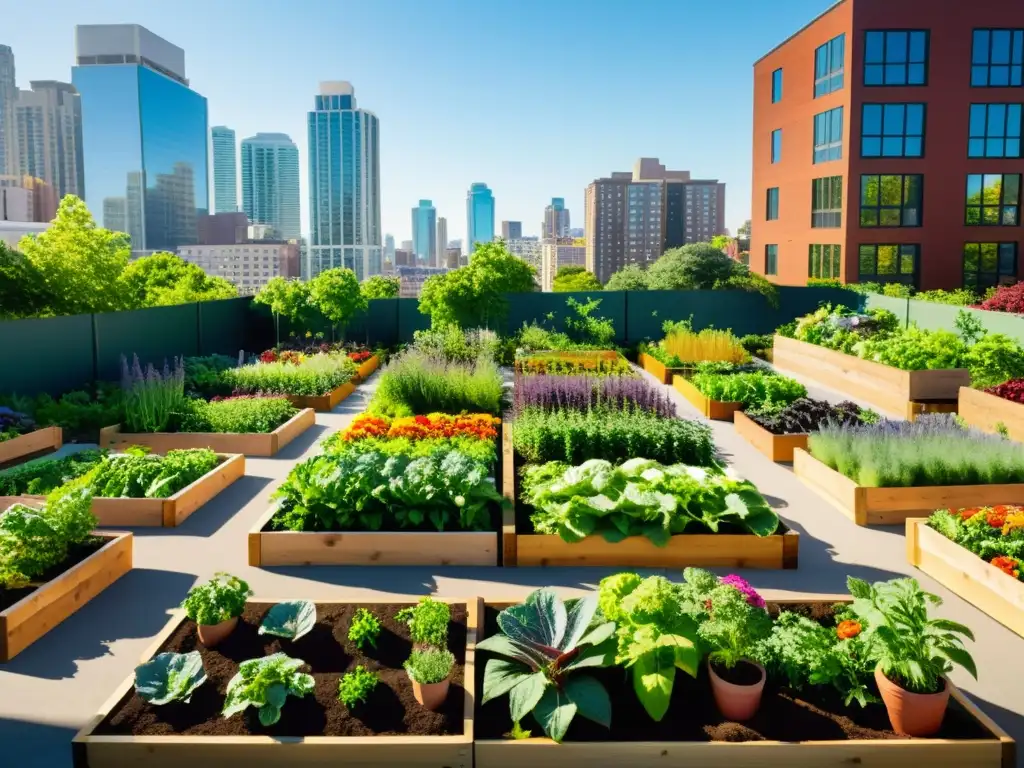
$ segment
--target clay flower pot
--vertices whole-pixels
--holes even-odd
[[[918,694],[906,690],[887,678],[879,669],[875,670],[875,680],[888,713],[893,730],[902,735],[924,737],[933,735],[940,730],[949,699],[949,687],[944,679],[942,691],[932,694]]]
[[[419,704],[428,709],[433,711],[440,707],[446,699],[448,694],[450,682],[450,676],[444,680],[436,683],[426,684],[422,684],[411,678],[410,679],[415,699]]]
[[[716,672],[712,663],[709,659],[707,665],[712,690],[715,702],[721,714],[730,720],[742,722],[748,720],[754,716],[760,707],[761,699],[766,680],[766,672],[762,665],[749,661],[741,662],[749,665],[759,672],[759,680],[753,684],[743,685],[730,682],[720,677]]]
[[[214,625],[198,624],[198,637],[205,647],[210,648],[214,647],[228,637],[234,630],[238,622],[238,617],[234,617]]]

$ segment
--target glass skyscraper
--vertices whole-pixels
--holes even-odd
[[[436,210],[431,201],[420,199],[418,207],[412,209],[413,250],[416,256],[417,266],[436,266],[438,242],[437,244]]]
[[[237,156],[235,131],[225,126],[214,126],[211,130],[212,139],[213,161],[214,210],[216,214],[224,213],[235,213],[238,209],[237,178]]]
[[[241,142],[242,198],[243,210],[251,222],[270,225],[276,230],[279,237],[286,240],[299,239],[300,233],[299,153],[297,147],[287,135],[278,133],[260,133]]]
[[[472,254],[476,243],[488,243],[494,240],[495,226],[495,202],[491,190],[483,183],[473,183],[467,194],[467,254]]]
[[[133,253],[176,250],[178,246],[197,242],[197,216],[208,213],[208,126],[206,98],[190,89],[184,67],[184,51],[137,25],[80,25],[76,27],[76,65],[72,70],[73,84],[81,95],[83,144],[87,204],[99,224],[129,233]]]
[[[345,267],[352,269],[360,280],[382,272],[379,177],[379,122],[373,113],[357,108],[353,87],[349,82],[321,82],[314,110],[308,113],[310,228],[309,264],[304,273],[311,277],[328,268]]]

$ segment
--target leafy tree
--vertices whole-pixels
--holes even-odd
[[[574,266],[561,267],[554,278],[552,287],[554,292],[565,292],[602,290],[601,284],[594,274],[579,266]]]
[[[361,292],[357,277],[351,269],[343,268],[333,268],[321,272],[309,282],[309,304],[318,310],[332,323],[332,338],[339,325],[343,328],[355,315],[365,311],[367,307],[367,299]]]
[[[119,277],[120,292],[125,298],[126,307],[133,309],[232,298],[238,295],[236,287],[223,278],[209,276],[199,267],[171,253],[157,253],[137,259],[128,264]]]
[[[732,238],[727,235],[715,235],[711,241],[711,246],[719,250],[724,252],[732,240]]]
[[[393,298],[399,296],[400,284],[399,277],[389,277],[381,275],[376,275],[369,278],[362,283],[360,289],[364,297],[369,300],[374,299]]]
[[[648,275],[645,269],[637,264],[630,264],[611,275],[604,288],[607,291],[639,291],[648,289]]]
[[[745,237],[749,238],[751,234],[751,220],[747,219],[737,230],[737,237]]]
[[[554,277],[555,281],[559,278],[569,277],[570,276],[583,273],[587,271],[585,267],[581,265],[562,265],[557,271]]]
[[[274,277],[257,293],[254,299],[256,303],[267,305],[274,314],[277,343],[280,343],[280,317],[284,317],[295,323],[300,322],[308,318],[311,309],[309,301],[309,284],[296,280],[289,280],[282,277]]]
[[[23,255],[0,242],[0,319],[13,319],[21,317],[47,316],[52,313],[53,297],[49,294],[41,274]]]
[[[720,250],[708,243],[696,243],[667,251],[653,264],[648,268],[648,287],[652,290],[684,290],[713,289],[717,281],[726,280],[743,267]]]
[[[67,315],[117,310],[126,307],[125,297],[119,292],[119,278],[128,263],[130,247],[127,235],[98,227],[84,202],[73,195],[64,196],[50,229],[37,235],[25,235],[18,247],[41,277],[43,289],[54,299],[51,309],[54,313]]]
[[[433,327],[440,327],[454,323],[466,328],[486,326],[504,316],[507,311],[506,293],[533,292],[535,271],[531,265],[507,251],[502,243],[479,243],[468,265],[442,275],[431,276],[424,283],[419,305],[420,312],[431,317]]]

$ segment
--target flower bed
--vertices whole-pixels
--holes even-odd
[[[878,415],[859,408],[856,404],[848,402],[834,406],[827,402],[802,398],[784,407],[753,410],[746,413],[737,412],[734,417],[736,432],[774,462],[792,462],[794,449],[806,449],[810,433],[817,430],[821,424],[831,422],[842,424],[859,424],[868,413],[868,420],[874,420]]]
[[[604,376],[611,375],[636,376],[635,372],[627,359],[613,349],[599,351],[569,351],[534,353],[516,358],[514,367],[517,374],[548,375],[589,375]]]
[[[664,384],[672,384],[673,376],[678,375],[688,378],[694,374],[697,366],[704,362],[718,362],[732,364],[742,364],[750,361],[750,356],[739,339],[727,330],[705,329],[699,332],[694,332],[688,320],[673,324],[670,320],[662,326],[666,334],[662,340],[653,344],[641,344],[639,359],[641,366]]]
[[[62,431],[60,427],[51,426],[41,428],[0,441],[0,466],[11,465],[57,450],[62,446]]]
[[[307,357],[297,352],[285,353],[287,358],[278,357],[277,361],[256,363],[226,370],[221,375],[237,394],[263,394],[284,395],[298,408],[313,408],[319,411],[331,410],[354,391],[358,368],[348,355],[341,353],[318,354]]]
[[[248,601],[236,629],[213,649],[198,641],[196,623],[179,613],[172,617],[143,657],[143,663],[157,659],[160,653],[197,653],[200,666],[194,673],[204,679],[191,693],[191,700],[155,705],[136,691],[134,674],[124,681],[73,741],[73,753],[76,767],[111,768],[138,761],[156,765],[189,765],[195,768],[220,768],[225,765],[264,766],[331,764],[454,766],[472,764],[473,714],[476,680],[473,651],[478,627],[477,601],[438,601],[451,603],[445,644],[454,658],[449,695],[435,712],[417,704],[404,666],[417,633],[400,612],[416,599],[400,601],[317,601],[311,631],[291,641],[260,630],[273,604]],[[260,660],[282,652],[302,665],[290,674],[294,685],[276,708],[278,719],[263,715],[266,707],[250,702],[248,709],[222,717],[222,706],[230,703],[234,713],[244,704],[237,694],[227,702],[223,692],[247,659]],[[368,616],[381,627],[374,644],[355,642],[354,625]],[[237,689],[255,691],[252,685]]]
[[[965,387],[960,387],[957,412],[968,425],[989,433],[1004,433],[1013,440],[1024,441],[1024,402],[1018,392],[1024,391],[1019,382],[1013,381],[986,391]]]

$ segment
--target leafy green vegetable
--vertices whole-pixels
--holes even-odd
[[[446,648],[448,636],[448,628],[450,621],[450,607],[448,603],[435,600],[428,596],[421,598],[416,606],[402,609],[396,613],[395,620],[407,622],[410,628],[410,635],[414,644],[431,646],[439,648]]]
[[[1017,525],[1006,525],[1006,517],[997,513],[992,514],[994,526],[989,524],[988,519],[990,510],[983,508],[973,508],[969,510],[939,510],[933,513],[928,520],[928,525],[944,536],[988,562],[997,557],[1009,557],[1019,560],[1024,559],[1024,528]],[[1011,508],[1012,513],[1020,514],[1019,508]]]
[[[646,536],[658,546],[665,546],[672,535],[694,530],[700,532],[738,531],[761,536],[772,535],[778,528],[778,517],[753,485],[729,474],[681,464],[666,466],[638,457],[617,466],[597,458],[572,468],[556,462],[526,468],[522,494],[523,500],[535,507],[531,522],[538,533],[557,534],[566,542],[578,542],[588,535],[599,534],[612,543],[631,536]]]
[[[446,649],[431,648],[424,650],[414,650],[403,666],[412,680],[423,685],[438,683],[448,679],[455,661],[454,655]]]
[[[338,699],[350,709],[361,703],[365,703],[379,682],[378,676],[374,673],[367,670],[360,664],[351,672],[345,673],[339,682]]]
[[[598,680],[578,671],[591,667],[604,667],[613,664],[615,624],[597,616],[598,599],[595,594],[562,602],[551,589],[539,589],[530,594],[524,603],[506,608],[497,616],[501,632],[478,643],[477,648],[506,658],[489,658],[485,666],[483,703],[508,694],[512,721],[518,722],[531,712],[548,737],[557,742],[562,741],[576,714],[607,727],[611,724],[611,703],[607,692]]]
[[[299,411],[285,397],[257,397],[242,396],[211,402],[200,400],[190,400],[177,431],[183,432],[244,433],[266,434],[273,431],[293,417]]]
[[[101,462],[107,452],[99,450],[84,450],[55,459],[44,459],[23,464],[0,472],[0,496],[40,495],[49,493],[65,483],[86,473]]]
[[[247,599],[253,594],[246,582],[225,572],[218,572],[210,581],[192,588],[181,605],[190,619],[201,625],[211,626],[241,615],[244,610]]]
[[[229,369],[222,372],[222,377],[237,392],[249,394],[282,394],[308,396],[323,396],[352,380],[359,368],[343,353],[314,354],[299,363],[283,362],[257,363]]]
[[[306,663],[300,659],[293,659],[282,652],[262,658],[241,662],[238,673],[229,681],[222,715],[226,718],[243,711],[250,706],[258,708],[260,722],[265,726],[274,725],[280,718],[280,713],[289,695],[301,698],[312,692],[315,684],[312,675],[297,671]]]
[[[266,613],[257,634],[268,634],[286,638],[294,641],[299,639],[311,631],[316,622],[316,611],[314,602],[306,600],[278,602]]]
[[[720,374],[698,373],[692,377],[691,382],[704,396],[716,401],[727,402],[738,402],[748,406],[758,407],[776,404],[787,405],[807,395],[807,390],[803,385],[792,379],[767,372]]]
[[[376,648],[376,640],[381,630],[381,623],[373,613],[364,608],[360,608],[356,611],[351,622],[348,633],[348,639],[354,643],[358,648],[363,649],[367,643],[372,647]]]
[[[205,449],[172,450],[163,456],[148,454],[139,449],[129,448],[126,453],[109,455],[85,475],[71,481],[70,486],[84,487],[97,496],[107,498],[168,498],[210,472],[222,462],[213,450]]]
[[[200,654],[197,650],[185,654],[171,653],[163,653],[135,668],[135,691],[143,699],[152,705],[164,705],[174,701],[189,702],[193,692],[207,680]]]

